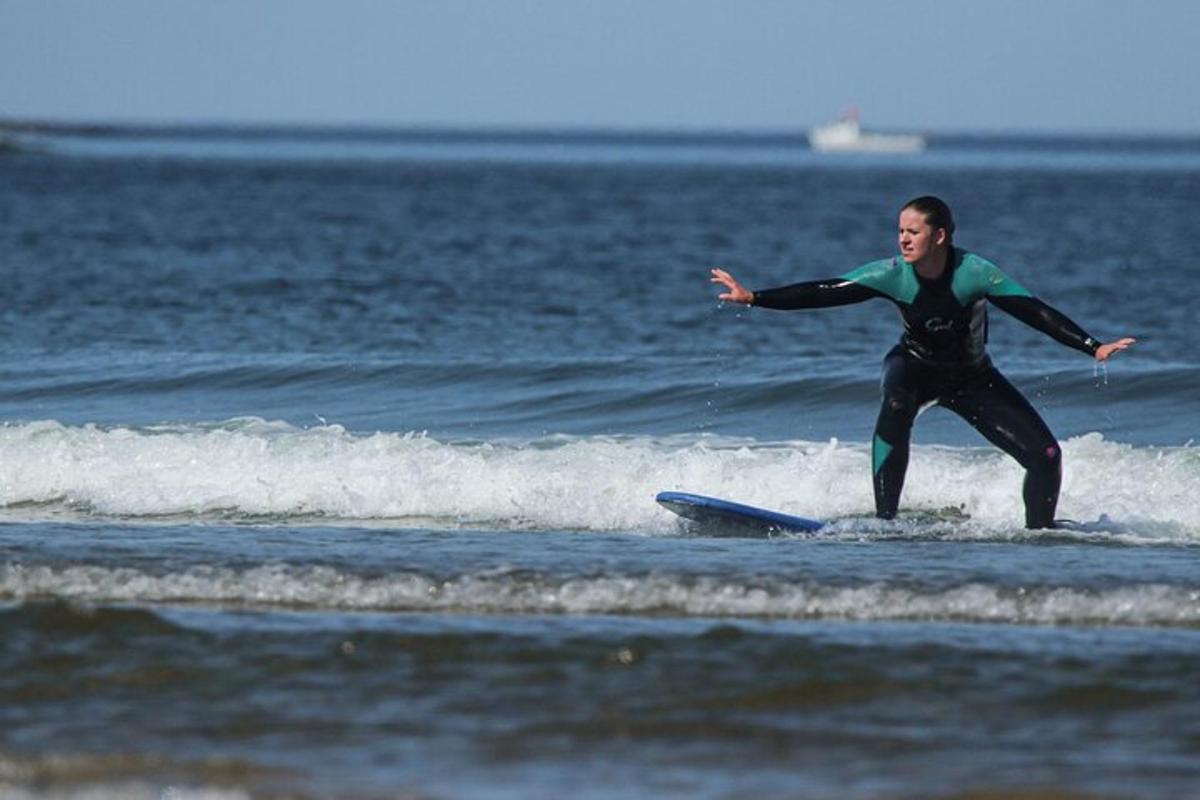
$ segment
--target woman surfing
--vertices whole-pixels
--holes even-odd
[[[953,245],[954,222],[949,206],[938,197],[923,196],[904,204],[899,216],[899,256],[873,261],[839,277],[750,292],[725,270],[712,269],[712,281],[728,288],[719,300],[780,310],[823,308],[850,304],[881,297],[896,304],[904,326],[900,341],[884,358],[882,382],[882,402],[873,438],[872,465],[876,516],[894,519],[906,473],[912,424],[920,410],[936,403],[954,412],[1026,468],[1023,491],[1027,528],[1053,528],[1061,480],[1061,452],[1055,437],[1026,398],[995,368],[986,352],[986,301],[1064,344],[1103,361],[1135,342],[1129,337],[1101,344],[1060,312],[1040,300],[986,259]]]

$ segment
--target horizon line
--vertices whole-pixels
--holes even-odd
[[[341,135],[476,138],[484,137],[577,139],[596,138],[645,138],[669,140],[691,139],[698,140],[740,139],[777,140],[806,139],[810,130],[821,123],[800,127],[752,127],[685,125],[678,126],[546,123],[349,122],[263,121],[223,119],[156,120],[15,116],[0,115],[0,132],[50,135],[115,136],[254,135]],[[867,130],[883,133],[912,133],[935,138],[977,138],[1127,140],[1182,142],[1200,141],[1200,130],[1192,133],[1049,128],[973,129],[903,128],[891,126],[871,126]]]

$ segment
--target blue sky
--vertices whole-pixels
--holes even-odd
[[[95,121],[365,124],[378,125],[787,130],[810,125],[857,105],[867,127],[936,131],[1200,134],[1200,46],[1200,1],[1166,0],[1114,3],[1099,0],[794,0],[338,0],[0,0],[0,116]]]

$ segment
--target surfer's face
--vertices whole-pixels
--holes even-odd
[[[906,208],[899,215],[899,244],[902,256],[907,263],[914,264],[926,259],[939,247],[945,244],[947,234],[943,228],[933,228],[929,223],[924,213],[912,208]]]

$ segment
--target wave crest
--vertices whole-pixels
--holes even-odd
[[[951,587],[899,585],[885,582],[839,585],[758,576],[733,578],[671,574],[562,576],[521,569],[495,569],[442,577],[409,570],[368,577],[325,566],[265,565],[246,569],[202,567],[156,575],[131,568],[76,566],[60,568],[0,566],[0,599],[21,602],[49,599],[74,603],[122,603],[208,604],[357,611],[423,612],[493,614],[602,614],[861,621],[937,621],[1056,625],[1147,625],[1185,627],[1200,626],[1200,587],[1156,583],[1127,585],[1101,589],[1054,585],[1010,587],[971,581]]]
[[[354,434],[335,424],[304,428],[249,417],[215,424],[144,427],[68,426],[52,421],[0,426],[0,505],[9,519],[53,515],[137,518],[188,517],[258,520],[386,520],[433,526],[482,526],[508,529],[615,530],[661,533],[677,531],[675,518],[652,502],[656,492],[667,489],[706,493],[825,520],[870,513],[869,453],[865,444],[838,442],[767,442],[711,436],[643,437],[550,437],[536,440],[440,441],[421,433]],[[1063,442],[1065,469],[1060,516],[1089,520],[1105,513],[1142,537],[1200,541],[1193,500],[1200,492],[1200,449],[1132,447],[1091,434]],[[905,490],[904,507],[922,509],[957,507],[970,519],[958,531],[965,536],[1020,531],[1022,471],[1015,462],[991,448],[916,446]]]

